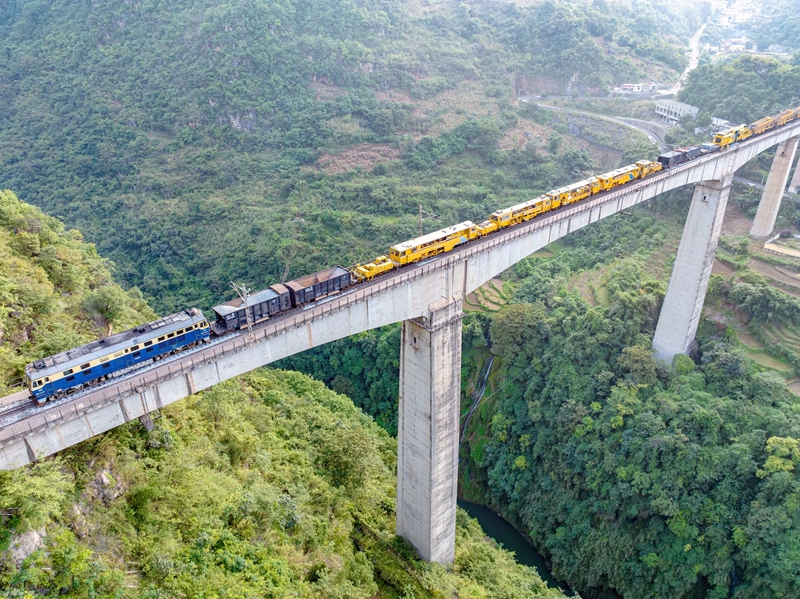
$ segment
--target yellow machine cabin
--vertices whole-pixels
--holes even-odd
[[[391,247],[389,253],[389,259],[399,265],[410,264],[441,253],[450,251],[455,247],[479,236],[476,225],[471,221],[466,221],[459,224],[409,240]]]
[[[381,255],[372,262],[364,265],[358,264],[353,271],[354,275],[359,282],[370,280],[379,275],[392,270],[395,266],[394,262],[385,255]]]
[[[479,236],[482,237],[491,233],[495,232],[498,228],[497,223],[491,220],[485,220],[477,225],[477,231]]]
[[[761,121],[758,121],[750,126],[742,125],[718,133],[714,136],[713,143],[722,146],[723,149],[733,143],[749,138],[755,133],[758,133],[762,131],[755,131],[752,127]],[[766,119],[762,119],[764,122]]]

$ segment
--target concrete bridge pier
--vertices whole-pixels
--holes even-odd
[[[404,321],[402,326],[399,404],[396,528],[397,534],[411,542],[424,560],[445,564],[454,561],[460,398],[462,299],[448,299],[431,305],[427,314],[419,318]]]
[[[790,192],[795,194],[800,193],[800,160],[799,158],[796,165],[794,174],[788,188]]]
[[[798,136],[779,143],[776,153],[750,233],[751,237],[759,239],[767,238],[773,231],[797,148]]]
[[[676,354],[689,353],[695,345],[695,337],[701,314],[726,207],[733,174],[728,174],[718,181],[706,181],[696,184],[694,194],[653,340],[653,347],[657,358],[671,363]]]

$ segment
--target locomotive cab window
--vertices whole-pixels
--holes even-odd
[[[167,336],[167,338],[173,338],[175,334],[176,333],[169,333]]]
[[[88,369],[90,367],[90,363],[87,363],[80,366],[81,371],[82,370]]]
[[[134,345],[136,346],[130,347],[131,351],[135,351],[139,349],[139,345]]]
[[[143,347],[148,347],[152,345],[152,340],[150,341],[148,341],[143,344],[145,346]]]
[[[71,369],[64,371],[62,374],[65,376],[69,375],[73,373],[73,369]]]
[[[165,340],[165,338],[166,337],[162,336],[158,338],[159,343],[160,342]]]

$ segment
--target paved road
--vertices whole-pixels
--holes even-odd
[[[542,103],[535,102],[533,97],[521,97],[519,101],[528,102],[532,102],[538,106],[541,107],[563,112],[580,115],[607,121],[633,129],[645,134],[650,141],[658,146],[661,151],[668,151],[671,149],[665,144],[663,140],[647,127],[661,127],[660,125],[646,121],[635,119],[608,116],[595,113],[566,108]]]
[[[734,180],[745,185],[763,190],[765,187],[765,185],[742,177],[734,176]],[[791,195],[785,190],[783,195],[788,198]]]
[[[707,23],[704,23],[692,37],[689,42],[691,53],[689,64],[670,91],[675,94],[677,94],[683,86],[692,70],[693,70],[698,66],[700,54],[699,47],[699,41],[706,27]]]

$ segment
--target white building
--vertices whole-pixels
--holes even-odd
[[[672,100],[658,100],[655,111],[658,118],[665,121],[671,125],[677,125],[682,117],[687,114],[691,114],[695,119],[699,111],[699,108],[680,102]]]
[[[650,94],[657,93],[658,89],[658,84],[651,82],[643,82],[639,83],[627,83],[621,84],[619,88],[616,88],[612,91],[623,94]]]

